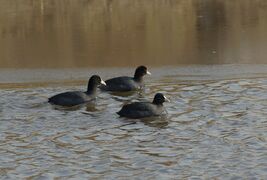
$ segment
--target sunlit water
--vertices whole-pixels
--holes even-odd
[[[267,71],[257,72],[257,76],[236,67],[234,73],[230,67],[183,67],[179,67],[180,75],[174,69],[151,69],[154,76],[146,77],[146,87],[145,91],[127,96],[121,96],[104,93],[100,93],[95,105],[78,107],[74,109],[58,109],[47,103],[47,98],[57,93],[69,90],[85,90],[86,79],[66,83],[62,81],[57,84],[48,83],[31,87],[24,85],[17,86],[7,85],[0,90],[1,101],[0,108],[0,176],[4,179],[34,178],[41,179],[59,178],[88,179],[96,178],[103,179],[132,179],[136,176],[140,179],[195,179],[201,178],[248,179],[259,178],[266,179],[267,173]],[[139,120],[130,120],[118,117],[116,113],[124,103],[140,100],[146,100],[151,101],[156,92],[163,92],[172,102],[164,104],[168,113],[162,117]],[[108,76],[118,74],[112,70]],[[123,73],[130,72],[130,70],[124,69]],[[191,71],[191,76],[184,72]]]
[[[29,68],[96,67],[110,66],[117,67],[144,64],[157,66],[166,65],[189,64],[258,63],[267,63],[267,0],[261,0],[22,0],[0,0],[0,67],[11,68]]]

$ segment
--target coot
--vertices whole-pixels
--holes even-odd
[[[89,80],[87,90],[86,92],[76,91],[72,91],[58,94],[50,98],[49,98],[48,102],[52,104],[63,106],[73,106],[88,102],[96,98],[96,90],[98,86],[102,84],[105,85],[105,82],[97,75],[93,75]]]
[[[110,79],[105,81],[106,85],[107,86],[100,86],[100,89],[106,91],[114,91],[121,92],[137,90],[142,88],[143,86],[143,76],[147,74],[150,75],[152,74],[146,69],[148,68],[144,66],[140,66],[136,68],[135,72],[134,77],[123,76]]]
[[[161,93],[157,93],[154,97],[154,99],[152,103],[148,102],[135,102],[130,104],[124,105],[120,111],[116,113],[123,117],[132,118],[136,119],[139,118],[149,117],[153,116],[157,116],[161,115],[164,111],[163,103],[166,101],[170,101]]]

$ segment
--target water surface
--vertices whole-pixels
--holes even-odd
[[[1,100],[0,109],[0,175],[3,179],[40,178],[47,179],[52,178],[93,179],[131,179],[135,177],[142,179],[192,179],[196,178],[207,179],[219,178],[230,179],[264,179],[267,175],[267,136],[266,132],[267,124],[267,81],[266,66],[255,67],[245,66],[207,66],[151,69],[153,76],[146,78],[146,87],[145,91],[127,96],[122,96],[100,93],[96,105],[90,105],[69,109],[56,108],[47,103],[47,98],[59,92],[63,92],[67,90],[85,90],[87,77],[79,80],[36,83],[20,83],[4,84],[0,91]],[[141,100],[150,102],[156,92],[161,92],[171,99],[171,103],[165,103],[168,114],[162,117],[139,120],[130,120],[118,117],[116,113],[124,103]],[[107,76],[114,76],[119,72],[111,68],[110,72],[105,70]],[[123,69],[121,74],[131,74],[132,69]],[[87,74],[92,74],[92,70],[87,70]],[[101,68],[93,70],[101,72]],[[76,77],[82,76],[78,72]],[[74,70],[71,75],[76,75]]]
[[[267,0],[261,0],[92,0],[18,0],[0,0],[0,161],[0,179],[128,179],[135,177],[145,179],[266,179],[267,175],[267,60]],[[95,105],[85,105],[69,109],[56,108],[47,103],[47,98],[60,92],[72,90],[85,90],[88,79],[92,74],[98,74],[104,79],[120,75],[132,75],[135,67],[141,64],[147,65],[152,73],[152,77],[146,77],[146,89],[142,92],[125,96],[104,93],[100,93]],[[162,117],[139,120],[130,120],[118,117],[116,113],[124,103],[135,101],[151,101],[156,92],[163,92],[172,102],[164,104],[168,113]]]
[[[157,66],[162,65],[195,64],[258,63],[267,63],[267,0],[261,0],[168,0],[152,0],[148,1],[138,0],[49,0],[24,0],[22,4],[21,0],[0,0],[0,67],[19,68],[53,68],[72,67],[133,66],[144,64]]]

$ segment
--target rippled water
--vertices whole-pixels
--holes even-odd
[[[1,101],[0,110],[0,175],[3,179],[8,178],[58,178],[89,179],[95,178],[106,179],[126,179],[136,177],[143,179],[162,179],[173,178],[178,179],[218,178],[232,179],[257,178],[266,179],[267,173],[267,76],[244,78],[222,78],[214,79],[204,76],[183,80],[185,76],[174,74],[154,78],[146,77],[146,91],[128,96],[123,96],[100,93],[95,106],[83,106],[76,109],[57,109],[46,102],[48,97],[60,92],[85,88],[84,82],[75,82],[57,85],[48,83],[42,86],[18,88],[13,86],[5,87],[0,90]],[[168,114],[160,118],[153,118],[137,121],[120,118],[115,114],[125,102],[140,100],[151,100],[156,92],[162,92],[171,99],[171,103],[165,103]]]

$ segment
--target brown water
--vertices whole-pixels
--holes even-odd
[[[267,55],[267,1],[261,0],[136,0],[0,0],[0,161],[0,179],[161,179],[267,179]],[[58,93],[71,90],[84,90],[88,79],[93,74],[98,74],[104,79],[116,76],[133,74],[134,65],[147,64],[153,75],[145,78],[146,86],[145,91],[127,96],[99,93],[96,105],[85,105],[72,109],[58,109],[47,103],[47,98]],[[151,101],[156,92],[163,92],[172,102],[164,104],[168,113],[162,117],[140,120],[129,120],[118,117],[116,113],[124,103],[135,101]]]
[[[40,67],[38,68],[53,67],[60,68],[64,67],[119,66],[127,66],[143,64],[154,65],[201,64],[244,63],[267,63],[267,0],[151,0],[147,1],[139,0],[25,0],[0,0],[0,67],[25,68]]]

